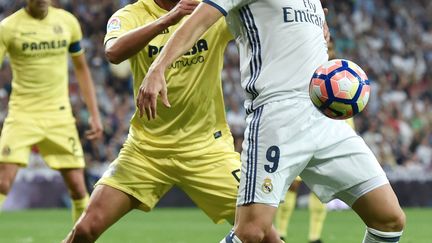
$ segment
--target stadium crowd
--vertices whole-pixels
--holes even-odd
[[[330,9],[327,19],[331,31],[337,57],[353,60],[365,70],[369,77],[372,87],[372,93],[367,109],[355,118],[356,128],[376,155],[391,179],[428,177],[432,178],[432,17],[432,2],[427,0],[402,1],[398,0],[382,0],[342,1],[328,0],[325,5]],[[108,19],[116,10],[132,1],[128,0],[60,0],[52,2],[73,13],[80,20],[84,35],[84,46],[95,83],[106,135],[101,143],[82,140],[86,158],[90,170],[102,171],[105,166],[115,158],[125,138],[129,125],[129,120],[135,109],[134,100],[131,88],[132,80],[129,74],[127,62],[118,66],[109,65],[104,56],[103,40]],[[223,82],[228,122],[236,139],[236,148],[240,151],[244,127],[243,91],[240,86],[240,76],[237,50],[233,42],[227,49],[223,74]],[[71,71],[70,76],[70,96],[79,129],[82,133],[86,129],[88,116],[84,103],[78,92],[78,85]],[[12,76],[6,60],[0,71],[0,124],[2,124],[7,112],[8,95],[11,90],[10,81]],[[20,7],[20,1],[0,0],[0,20]]]

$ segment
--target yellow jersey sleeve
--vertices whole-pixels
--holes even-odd
[[[71,33],[71,38],[69,48],[69,52],[72,56],[76,56],[81,54],[85,51],[81,48],[80,42],[83,36],[82,31],[80,25],[78,21],[73,15],[68,13],[70,15],[69,22],[70,29]]]
[[[131,13],[128,9],[127,7],[122,9],[121,9],[114,14],[109,20],[107,24],[106,31],[105,39],[104,40],[104,44],[106,44],[108,40],[117,38],[131,30],[136,28],[139,27],[139,26],[136,20],[136,15]]]

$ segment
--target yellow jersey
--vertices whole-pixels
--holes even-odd
[[[221,72],[223,65],[223,54],[227,44],[233,38],[224,20],[222,18],[198,40],[190,51],[172,63],[165,74],[167,82],[168,96],[172,108],[167,108],[158,100],[158,114],[155,120],[149,121],[144,117],[140,118],[137,110],[131,120],[129,135],[139,143],[140,148],[155,155],[166,156],[166,153],[175,153],[179,155],[185,153],[196,155],[205,152],[205,148],[218,138],[227,136],[232,142],[232,137],[226,121],[221,81]],[[107,25],[107,33],[105,37],[105,43],[111,39],[119,37],[129,31],[153,22],[169,12],[160,7],[152,0],[140,0],[133,4],[128,5],[113,14]],[[135,97],[148,69],[170,37],[185,19],[184,17],[181,22],[166,29],[152,40],[138,53],[129,59],[134,81],[134,93]]]
[[[70,103],[68,93],[68,52],[74,55],[82,54],[82,50],[79,43],[82,37],[80,26],[76,18],[71,14],[65,10],[49,7],[47,16],[43,19],[36,19],[29,15],[25,9],[21,9],[4,19],[0,24],[0,65],[6,53],[9,56],[13,74],[12,85],[12,91],[9,103],[9,115],[14,114],[22,114],[38,116],[51,115],[56,112],[60,112],[63,114],[71,114]]]

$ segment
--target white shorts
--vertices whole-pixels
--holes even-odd
[[[247,125],[243,145],[241,178],[237,201],[237,205],[246,205],[252,203],[262,203],[277,207],[284,197],[290,185],[296,176],[300,175],[309,188],[317,194],[321,201],[326,202],[338,197],[350,205],[359,197],[372,190],[388,182],[384,172],[374,155],[359,135],[344,121],[330,119],[321,114],[312,104],[308,97],[285,100],[266,104],[258,108],[247,117]]]

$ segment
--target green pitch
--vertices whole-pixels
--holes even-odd
[[[231,227],[227,224],[215,225],[198,209],[187,209],[172,208],[168,209],[157,209],[150,213],[143,213],[139,211],[134,211],[125,217],[106,232],[97,243],[217,243],[228,233]],[[32,211],[4,212],[0,214],[0,243],[59,243],[67,233],[71,226],[69,211],[65,210],[30,210]],[[324,228],[323,239],[326,243],[359,243],[364,233],[364,227],[358,217],[351,211],[343,211],[339,212],[329,212]],[[408,218],[407,225],[401,243],[432,243],[432,209],[405,209]],[[287,243],[307,243],[308,210],[298,210],[294,212],[290,227]]]

